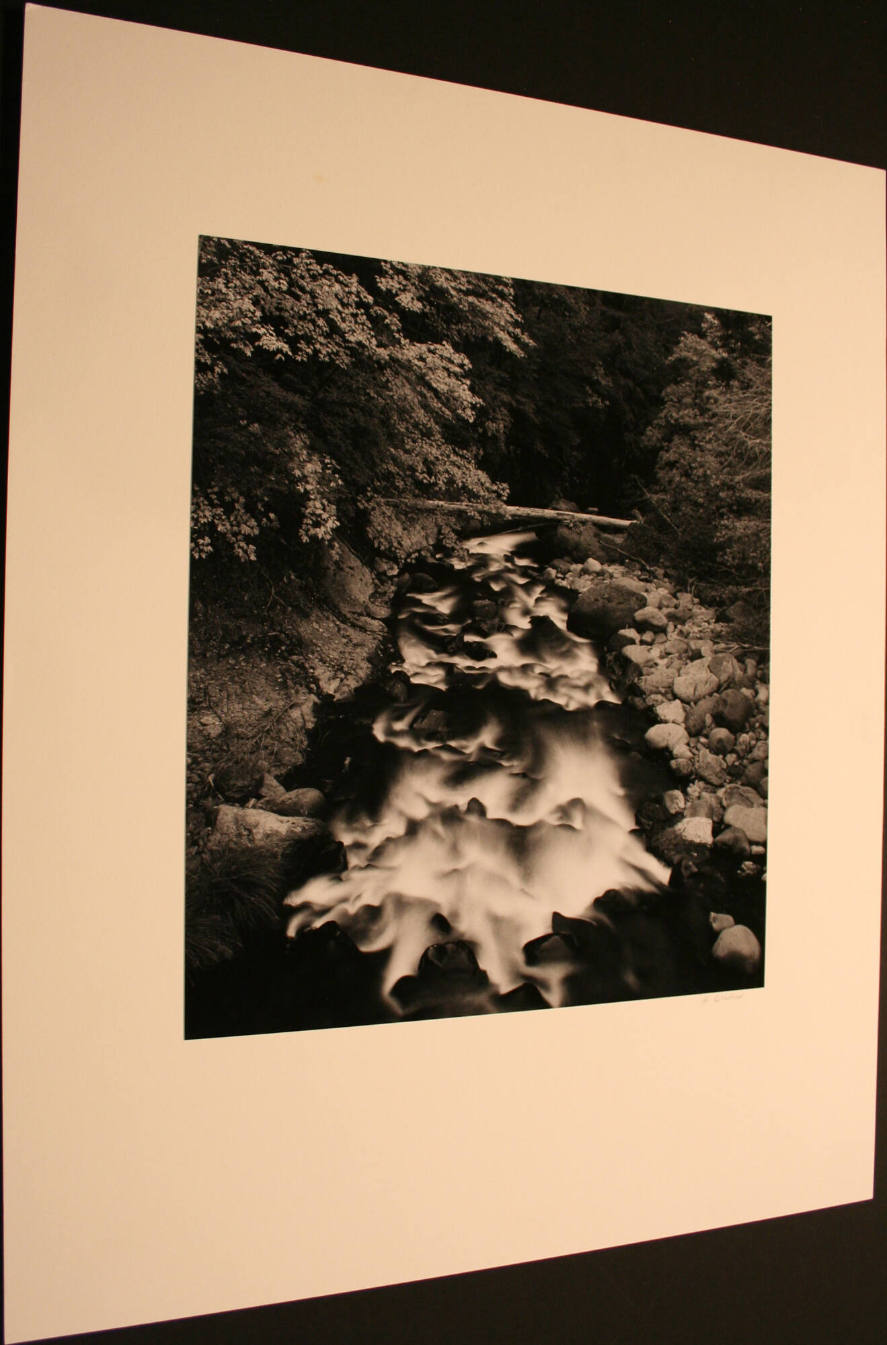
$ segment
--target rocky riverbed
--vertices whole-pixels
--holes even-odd
[[[247,875],[238,899],[252,928],[234,956],[199,960],[190,980],[190,1036],[287,1028],[744,988],[762,982],[767,824],[768,689],[764,666],[732,640],[730,625],[659,571],[625,560],[586,527],[550,532],[522,562],[478,567],[460,545],[417,558],[396,584],[387,621],[375,587],[376,649],[365,654],[370,676],[323,701],[300,761],[259,773],[247,797],[217,805],[199,842],[205,861],[224,885],[226,870]],[[427,809],[462,874],[480,861],[463,849],[503,844],[500,873],[521,854],[520,899],[546,865],[535,857],[528,880],[526,852],[554,840],[557,854],[589,868],[599,861],[602,817],[610,808],[588,783],[564,782],[564,795],[537,807],[495,794],[505,761],[509,783],[550,775],[552,741],[604,745],[596,760],[615,770],[613,794],[631,804],[617,846],[621,868],[603,890],[582,887],[520,921],[521,939],[506,969],[489,975],[495,956],[454,895],[437,894],[393,983],[391,947],[366,927],[386,901],[353,894],[353,873],[367,862],[365,831],[379,823],[366,798],[393,788],[402,754],[444,753],[448,777]],[[514,754],[527,696],[543,711],[544,739],[533,760]],[[477,691],[496,683],[495,732],[477,718]],[[447,589],[452,566],[470,571],[471,589]],[[362,797],[363,821],[353,826],[356,797]],[[395,727],[379,736],[380,715]],[[200,935],[200,901],[191,915]],[[470,787],[453,786],[467,770]],[[384,657],[399,642],[399,657]]]

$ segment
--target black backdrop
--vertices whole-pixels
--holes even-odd
[[[262,44],[604,110],[882,167],[887,163],[884,71],[887,67],[887,8],[877,3],[789,3],[785,0],[669,4],[664,0],[375,0],[88,0],[58,6]],[[887,1172],[884,1155],[885,1086],[879,1086],[876,1200],[857,1205],[629,1247],[346,1295],[76,1338],[116,1345],[238,1345],[242,1342],[461,1344],[588,1345],[806,1345],[845,1341],[863,1345],[887,1340]],[[4,338],[9,339],[22,0],[3,0],[2,183]]]

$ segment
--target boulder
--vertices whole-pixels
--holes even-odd
[[[752,845],[766,843],[767,833],[767,809],[763,807],[751,808],[738,804],[734,804],[725,810],[724,821],[726,826],[732,828],[739,828],[746,836]]]
[[[750,976],[757,972],[761,964],[762,954],[761,945],[752,931],[746,926],[733,924],[720,932],[712,950],[712,956],[715,961],[729,970],[738,971]]]
[[[578,519],[574,521],[563,521],[558,523],[553,533],[550,546],[554,554],[582,563],[590,557],[600,562],[606,559],[606,552],[602,546],[598,529],[586,520]]]
[[[605,640],[632,622],[635,613],[646,605],[645,594],[639,594],[634,587],[622,581],[598,580],[592,582],[574,603],[568,618],[568,628],[575,633],[586,638]]]
[[[336,537],[332,537],[321,550],[318,565],[318,582],[324,594],[335,609],[345,615],[365,615],[375,584],[372,573],[346,544]]]

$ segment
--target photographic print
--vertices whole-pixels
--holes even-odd
[[[534,281],[218,237],[200,238],[197,284],[191,550],[187,796],[186,1037],[224,1036],[551,1008],[755,988],[764,980],[770,595],[771,325],[767,316]]]

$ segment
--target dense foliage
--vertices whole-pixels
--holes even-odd
[[[312,549],[336,532],[359,533],[361,505],[371,497],[493,501],[544,505],[565,498],[608,513],[639,510],[646,521],[646,543],[683,574],[703,580],[720,601],[741,595],[753,605],[765,606],[769,567],[770,333],[767,320],[635,297],[430,267],[208,238],[201,241],[198,276],[192,549],[196,572],[245,561],[310,569]]]
[[[771,368],[769,323],[763,318],[750,319],[733,332],[722,319],[706,313],[699,334],[684,333],[668,363],[672,374],[659,411],[643,437],[655,466],[651,484],[646,492],[645,527],[656,551],[687,578],[695,578],[700,591],[722,604],[740,603],[744,622],[758,639],[765,637],[769,600],[771,468]]]

